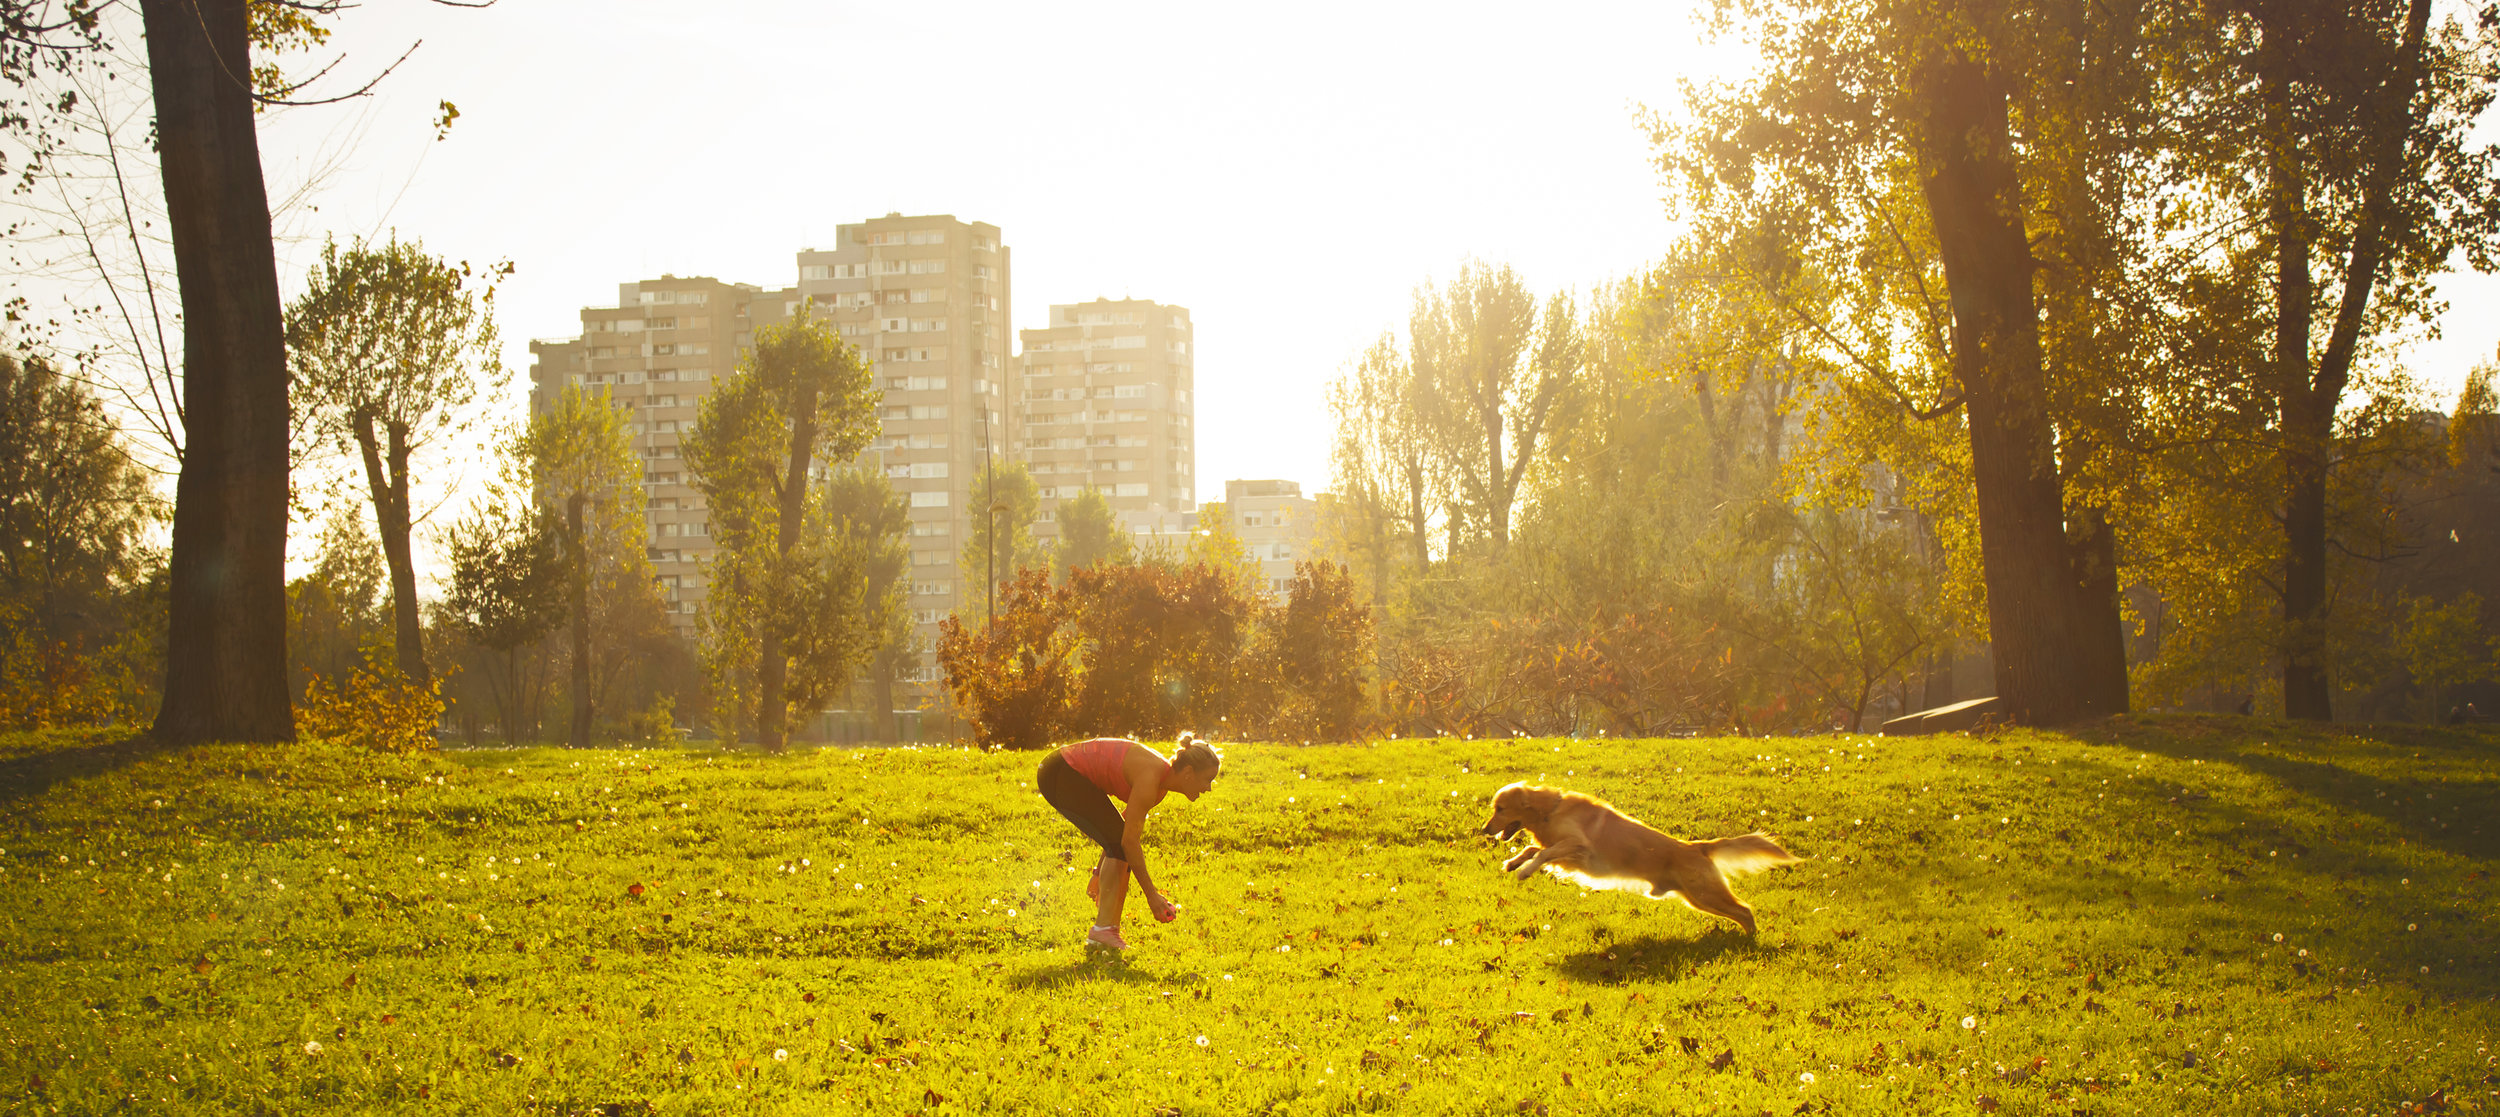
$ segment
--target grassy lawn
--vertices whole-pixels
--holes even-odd
[[[87,736],[0,741],[0,1109],[12,1112],[1156,1112],[2305,1113],[2499,1110],[2493,863],[2500,850],[2500,736],[2428,729],[2323,732],[2243,719],[2128,719],[2078,736],[1423,742],[1308,748],[1234,745],[1214,793],[1157,811],[1147,842],[1182,920],[1157,926],[1133,903],[1126,961],[1090,960],[1077,946],[1089,917],[1079,840],[1029,789],[1036,757],[951,750],[821,750],[774,757],[693,749],[484,751],[387,758],[321,745],[156,752]],[[1592,792],[1681,837],[1770,829],[1811,862],[1737,882],[1764,927],[1756,941],[1673,903],[1499,874],[1503,848],[1472,833],[1494,788],[1520,778]]]

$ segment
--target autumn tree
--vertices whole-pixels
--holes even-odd
[[[549,510],[527,500],[525,492],[498,492],[446,533],[451,578],[440,611],[463,639],[503,658],[501,676],[491,682],[506,742],[518,742],[523,720],[521,658],[524,647],[540,640],[565,619],[571,580],[560,543],[562,536]]]
[[[667,626],[648,554],[648,531],[642,461],[630,443],[628,411],[603,390],[568,384],[521,432],[516,450],[536,499],[551,517],[568,581],[565,611],[570,621],[567,689],[570,705],[567,741],[574,747],[589,747],[598,700],[641,648],[667,638]]]
[[[866,365],[832,326],[804,311],[789,321],[759,330],[753,350],[735,373],[704,398],[696,429],[684,442],[686,458],[710,507],[717,545],[711,605],[752,640],[756,738],[769,751],[782,749],[793,697],[810,708],[842,683],[874,643],[859,627],[865,623],[861,558],[845,538],[809,529],[824,516],[811,479],[816,461],[844,461],[861,451],[875,432],[876,392]]]
[[[2430,1],[2256,0],[2235,7],[2250,34],[2233,62],[2246,92],[2225,107],[2235,125],[2228,159],[2214,169],[2217,193],[2254,179],[2243,208],[2271,274],[2271,343],[2261,379],[2276,403],[2284,553],[2280,588],[2284,638],[2282,687],[2287,715],[2322,720],[2332,716],[2332,667],[2327,654],[2329,491],[2347,389],[2378,338],[2407,321],[2427,321],[2438,308],[2429,283],[2461,253],[2479,270],[2491,270],[2500,238],[2500,151],[2469,142],[2500,75],[2500,46],[2489,37],[2490,12],[2478,33],[2453,22],[2433,27]]]
[[[359,459],[390,577],[397,665],[405,680],[422,687],[432,678],[424,657],[413,548],[412,464],[418,456],[469,426],[480,391],[494,392],[504,380],[493,317],[493,280],[509,271],[499,267],[481,274],[425,253],[421,245],[392,238],[381,245],[327,243],[304,292],[289,306],[286,317],[287,353],[304,420],[326,443]]]
[[[112,676],[130,665],[108,663],[113,648],[148,622],[131,610],[154,605],[140,590],[149,577],[146,538],[165,513],[148,474],[136,464],[93,393],[40,359],[22,361],[0,353],[0,659],[0,724],[24,726],[80,723],[127,715],[125,691]]]

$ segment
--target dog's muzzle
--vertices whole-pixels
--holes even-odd
[[[1493,836],[1502,841],[1508,841],[1523,827],[1524,823],[1512,821],[1497,831],[1490,823],[1480,831],[1486,835]]]

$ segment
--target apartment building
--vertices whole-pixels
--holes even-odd
[[[1039,490],[1041,514],[1034,531],[1038,542],[1056,539],[1056,507],[1090,487],[1101,491],[1132,533],[1168,532],[1195,508],[1192,332],[1188,309],[1145,300],[1100,298],[1088,303],[1051,305],[1047,327],[1020,331],[1021,349],[1014,387],[1014,451],[1029,467]]]
[[[912,550],[911,605],[925,646],[934,646],[938,623],[981,586],[963,584],[956,561],[978,514],[967,495],[987,453],[1008,460],[1006,382],[1012,357],[1010,255],[997,226],[938,216],[888,216],[838,227],[833,247],[798,252],[798,284],[774,305],[758,307],[753,318],[757,328],[792,314],[805,299],[870,359],[883,399],[880,433],[864,455],[909,500]],[[923,675],[934,679],[934,666],[924,664]]]
[[[1259,566],[1265,590],[1271,599],[1280,599],[1289,591],[1296,561],[1312,557],[1318,528],[1319,503],[1304,496],[1297,481],[1273,480],[1227,480],[1224,509],[1232,527]]]
[[[678,441],[694,424],[696,404],[751,345],[755,330],[786,320],[808,302],[868,358],[883,397],[880,432],[860,460],[883,470],[909,501],[914,558],[911,603],[925,647],[934,643],[937,623],[961,600],[955,560],[975,513],[964,496],[994,436],[1005,458],[1004,378],[1009,365],[1009,253],[996,226],[947,217],[892,215],[838,227],[834,246],[797,252],[797,284],[778,289],[670,276],[621,285],[617,306],[583,308],[579,338],[532,341],[533,414],[569,381],[603,389],[634,410],[633,438],[646,466],[653,564],[680,630],[689,633],[705,593],[704,561],[714,552],[706,510],[683,465]]]
[[[666,276],[621,284],[616,306],[583,308],[577,338],[532,341],[531,413],[544,411],[569,383],[603,391],[632,411],[627,432],[643,461],[651,532],[650,554],[671,618],[682,631],[691,629],[706,586],[702,563],[714,550],[702,497],[683,467],[679,440],[694,424],[696,404],[733,365],[748,337],[746,315],[760,288],[710,278]]]

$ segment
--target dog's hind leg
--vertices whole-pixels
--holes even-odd
[[[1674,891],[1687,905],[1698,911],[1727,918],[1741,925],[1749,936],[1756,933],[1756,925],[1752,909],[1734,896],[1716,872],[1697,873],[1678,883]]]

